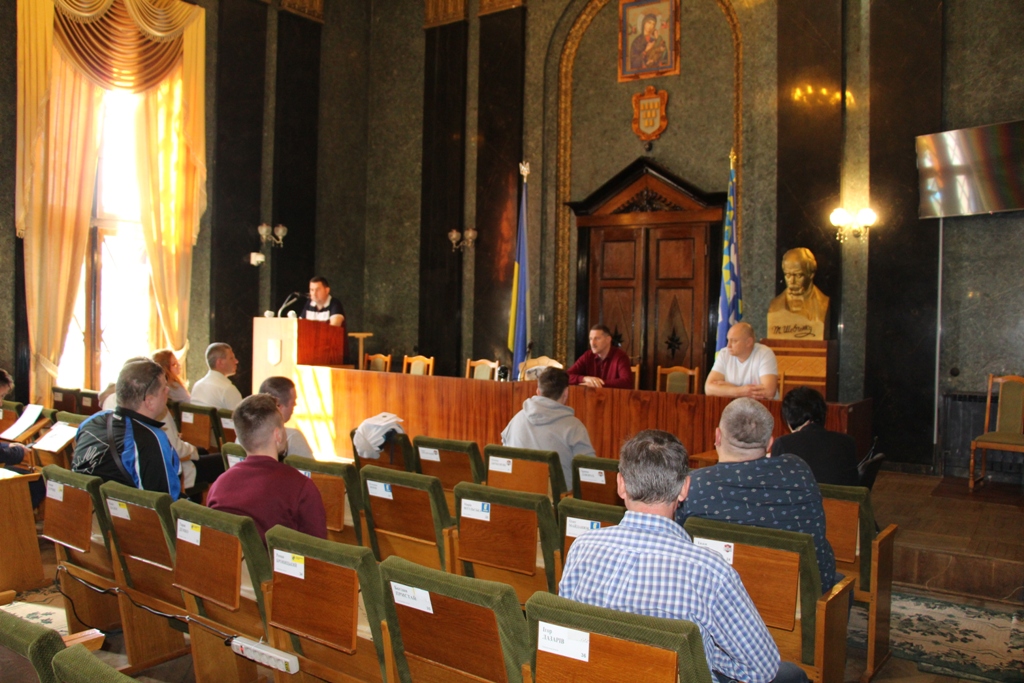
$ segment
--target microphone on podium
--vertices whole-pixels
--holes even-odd
[[[308,298],[310,295],[299,292],[291,292],[286,298],[284,302],[278,310],[277,313],[277,317],[281,317],[284,309],[290,306],[298,301],[302,298]]]

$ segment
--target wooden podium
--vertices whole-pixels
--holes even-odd
[[[9,590],[20,591],[34,590],[50,583],[45,577],[36,534],[36,529],[27,482],[38,480],[42,475],[38,472],[0,479],[0,518],[4,519],[5,539],[0,546],[0,592]]]
[[[798,386],[806,386],[818,390],[828,402],[836,402],[838,394],[838,365],[837,342],[833,340],[762,339],[760,343],[772,349],[777,359],[780,381],[780,396]]]

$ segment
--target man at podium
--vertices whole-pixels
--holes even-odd
[[[333,326],[342,326],[344,322],[344,310],[340,301],[332,297],[330,293],[330,287],[327,279],[321,276],[315,276],[309,281],[309,298],[303,310],[302,317],[308,320],[324,321]]]

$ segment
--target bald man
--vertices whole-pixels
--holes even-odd
[[[757,399],[768,399],[777,398],[778,378],[777,362],[773,351],[768,347],[755,342],[753,328],[749,323],[740,322],[732,326],[727,335],[727,346],[718,353],[715,363],[706,380],[705,393],[709,395],[732,397],[747,397]]]

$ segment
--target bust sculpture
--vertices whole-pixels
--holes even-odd
[[[768,338],[824,340],[828,327],[829,298],[813,282],[817,267],[816,259],[809,249],[801,247],[789,250],[783,255],[782,268],[787,288],[770,302],[768,313]]]

